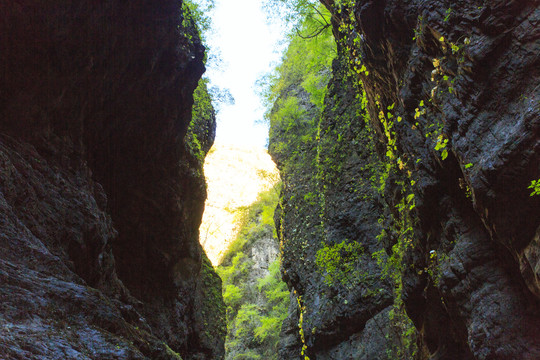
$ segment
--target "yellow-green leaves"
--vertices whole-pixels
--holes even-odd
[[[345,240],[340,243],[332,245],[326,245],[317,252],[316,259],[316,263],[324,277],[325,283],[329,286],[341,283],[343,285],[348,286],[352,286],[355,279],[358,279],[359,275],[356,267],[359,257],[363,254],[364,250],[361,244],[357,242],[348,242]]]
[[[414,119],[418,119],[420,116],[425,114],[426,112],[426,108],[422,109],[420,108],[424,107],[424,103],[423,100],[422,100],[419,105],[419,107],[415,108],[415,112]]]
[[[436,151],[441,151],[441,159],[444,160],[446,159],[448,155],[448,151],[446,148],[448,141],[448,139],[444,138],[444,136],[442,134],[437,137],[437,142],[435,148]]]
[[[540,195],[540,179],[536,180],[532,180],[531,183],[528,188],[533,190],[530,196]]]

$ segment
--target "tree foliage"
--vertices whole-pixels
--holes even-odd
[[[259,200],[244,211],[241,230],[226,254],[222,264],[217,270],[223,282],[223,295],[227,310],[228,333],[226,343],[226,359],[276,359],[277,353],[277,346],[281,325],[287,314],[289,292],[285,284],[281,279],[279,258],[271,263],[268,274],[262,278],[254,279],[250,272],[254,264],[250,257],[250,248],[258,239],[270,237],[278,242],[273,223],[274,210],[277,204],[279,193],[279,183],[276,188],[271,189],[259,195]]]
[[[275,160],[279,162],[280,158],[291,157],[290,164],[303,162],[301,152],[316,139],[318,118],[323,109],[332,60],[336,55],[335,43],[330,28],[325,28],[315,37],[307,38],[294,34],[280,65],[264,79],[262,94],[266,108],[265,119],[270,124],[270,145],[269,150]],[[299,33],[309,33],[320,24],[312,18],[306,18],[299,26]],[[322,6],[318,4],[318,10],[328,22],[329,15]]]
[[[313,37],[319,35],[324,30],[330,28],[329,13],[326,8],[322,6],[318,0],[265,0],[264,7],[270,18],[279,18],[287,24],[290,31],[291,36],[302,34],[300,30],[304,31],[302,37]]]
[[[211,24],[211,20],[209,15],[212,10],[215,6],[215,0],[183,0],[183,6],[188,9],[190,15],[189,16],[194,22],[197,26],[200,33],[200,35],[204,43],[204,33],[210,29]]]
[[[270,111],[275,102],[278,98],[290,85],[301,84],[309,92],[313,95],[316,105],[321,106],[324,95],[321,90],[325,88],[329,78],[329,70],[332,60],[336,55],[335,42],[330,28],[326,28],[317,36],[306,39],[296,34],[292,37],[289,45],[280,65],[262,81],[262,93],[267,109],[267,119],[269,121]],[[311,33],[318,27],[318,21],[311,18],[306,18],[299,26],[299,33]],[[319,5],[319,10],[325,21],[329,21],[330,14]]]

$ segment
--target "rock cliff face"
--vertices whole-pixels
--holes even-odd
[[[530,196],[529,184],[540,177],[540,111],[538,1],[473,2],[459,1],[324,1],[331,13],[342,64],[347,63],[348,71],[336,62],[323,113],[318,121],[318,138],[303,149],[306,172],[290,167],[291,159],[274,150],[284,179],[283,206],[277,220],[283,248],[283,274],[295,295],[282,335],[281,358],[340,359],[412,358],[429,359],[536,359],[540,357],[540,328],[539,255],[540,196]],[[279,127],[273,130],[270,149],[277,149],[284,139]],[[331,257],[339,258],[341,266],[337,266]]]
[[[314,127],[318,133],[317,143],[302,147],[293,167],[287,165],[282,173],[284,185],[280,210],[276,217],[282,244],[284,279],[294,288],[289,315],[282,328],[280,359],[303,359],[302,353],[316,359],[377,359],[393,349],[398,340],[395,335],[402,330],[388,321],[393,302],[390,280],[384,279],[375,259],[370,255],[383,249],[377,238],[382,229],[379,219],[384,216],[384,207],[380,204],[377,191],[373,185],[374,174],[384,166],[374,152],[373,137],[364,121],[364,111],[356,96],[357,89],[348,73],[345,63],[341,57],[333,65],[333,77],[330,81],[324,111],[319,114],[305,102],[307,119],[320,119]],[[279,133],[271,140],[280,142]],[[281,159],[281,164],[288,164],[288,159]]]
[[[198,230],[206,194],[201,162],[190,150],[185,137],[191,118],[194,90],[203,71],[203,49],[193,23],[179,1],[28,1],[24,0],[0,4],[0,67],[3,76],[0,85],[0,338],[0,357],[18,359],[56,358],[77,359],[159,359],[218,359],[223,357],[224,318],[220,282],[198,244]],[[215,120],[212,116],[204,121],[208,134],[201,149],[208,149],[213,139]]]

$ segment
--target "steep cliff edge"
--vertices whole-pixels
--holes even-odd
[[[386,168],[374,151],[373,134],[365,122],[366,114],[357,94],[358,89],[348,71],[346,63],[341,53],[328,71],[332,70],[333,76],[328,83],[324,108],[319,108],[309,101],[310,92],[298,84],[289,88],[289,92],[282,94],[282,98],[298,97],[304,110],[299,120],[300,126],[292,128],[286,118],[276,116],[282,108],[278,102],[273,110],[274,121],[271,133],[270,148],[280,166],[284,184],[276,220],[282,246],[283,276],[293,291],[287,320],[283,324],[279,359],[362,359],[386,358],[386,353],[408,355],[406,344],[401,345],[399,333],[409,330],[411,324],[398,322],[402,314],[399,305],[394,309],[391,282],[383,274],[372,254],[384,249],[378,239],[383,227],[379,220],[386,215],[377,190],[378,174]],[[388,318],[394,313],[394,323]]]
[[[0,292],[2,310],[0,314],[0,355],[13,359],[54,358],[98,359],[149,358],[220,359],[223,355],[224,319],[220,282],[198,244],[198,229],[206,196],[201,157],[212,143],[215,126],[213,115],[201,120],[195,131],[185,136],[191,120],[194,90],[203,71],[203,49],[193,23],[180,1],[119,1],[99,2],[82,1],[20,1],[0,4],[0,32],[9,35],[0,37],[2,80],[0,87],[0,200],[2,217],[0,221]],[[199,135],[199,153],[190,143]]]
[[[293,127],[274,119],[270,147],[280,166],[284,182],[281,214],[277,217],[284,254],[283,273],[299,304],[292,307],[282,335],[281,358],[339,359],[410,358],[429,359],[535,359],[540,357],[539,248],[540,196],[531,196],[530,182],[540,178],[540,116],[538,2],[392,1],[322,1],[329,10],[341,60],[349,68],[344,82],[343,65],[335,67],[322,113],[303,113],[295,124],[304,123],[305,128]],[[313,136],[299,148],[288,139]],[[279,103],[273,113],[281,120]],[[290,92],[281,92],[281,97],[290,97]]]

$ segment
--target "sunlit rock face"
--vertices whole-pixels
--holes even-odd
[[[406,313],[415,326],[418,346],[416,353],[401,358],[441,359],[540,359],[540,298],[538,288],[538,231],[540,223],[540,196],[531,196],[530,181],[540,178],[540,107],[539,69],[538,3],[531,1],[508,2],[378,1],[350,1],[351,6],[332,7],[338,37],[345,52],[361,34],[361,46],[355,49],[365,69],[356,75],[367,95],[368,122],[373,132],[373,154],[377,155],[372,167],[379,161],[392,166],[379,191],[370,194],[361,155],[369,142],[359,142],[355,134],[366,124],[361,116],[353,118],[353,132],[342,132],[339,138],[349,142],[344,154],[333,153],[333,162],[322,163],[320,154],[325,148],[323,137],[312,145],[316,150],[306,148],[306,176],[280,167],[284,179],[283,212],[278,219],[284,254],[284,278],[295,291],[289,318],[284,325],[280,355],[282,359],[303,359],[302,350],[312,359],[364,359],[387,358],[384,350],[399,347],[403,332],[388,340],[376,335],[385,331],[384,314],[395,300],[396,293],[375,269],[366,271],[374,277],[368,284],[381,287],[382,291],[359,302],[364,283],[345,290],[338,286],[325,286],[315,255],[322,244],[332,243],[332,238],[353,239],[363,244],[364,252],[378,246],[370,239],[386,230],[378,245],[389,255],[402,236],[400,220],[408,220],[407,236],[411,243],[401,251],[401,294]],[[336,100],[327,98],[320,131],[340,128],[341,115],[356,105],[344,102],[335,109]],[[343,172],[335,175],[335,183],[324,188],[312,178],[320,172],[308,169],[312,164],[320,164],[322,171],[332,171],[331,165],[340,164],[344,157]],[[357,184],[366,197],[357,200],[355,194],[335,193],[341,187],[346,190],[344,176],[354,176],[349,185]],[[310,193],[324,193],[322,210],[314,211],[306,202]],[[362,255],[356,264],[357,268],[371,264]],[[404,199],[410,208],[405,216],[400,207]],[[321,215],[316,222],[305,218]],[[301,297],[302,308],[293,303]],[[389,113],[394,117],[389,131]],[[374,223],[373,217],[383,219]]]
[[[208,189],[208,197],[206,201],[203,218],[200,228],[200,241],[213,265],[218,265],[228,248],[240,229],[242,215],[248,206],[255,202],[259,193],[270,189],[278,182],[279,176],[277,169],[267,152],[263,149],[252,147],[241,147],[216,143],[210,151],[206,158],[204,168]]]
[[[23,1],[0,4],[0,33],[10,35],[0,37],[2,79],[0,86],[0,256],[0,358],[133,359],[217,359],[223,358],[224,324],[220,284],[198,242],[198,230],[205,201],[205,184],[200,163],[187,149],[184,139],[191,118],[192,94],[203,71],[203,48],[179,1]],[[208,126],[216,126],[212,118]]]

